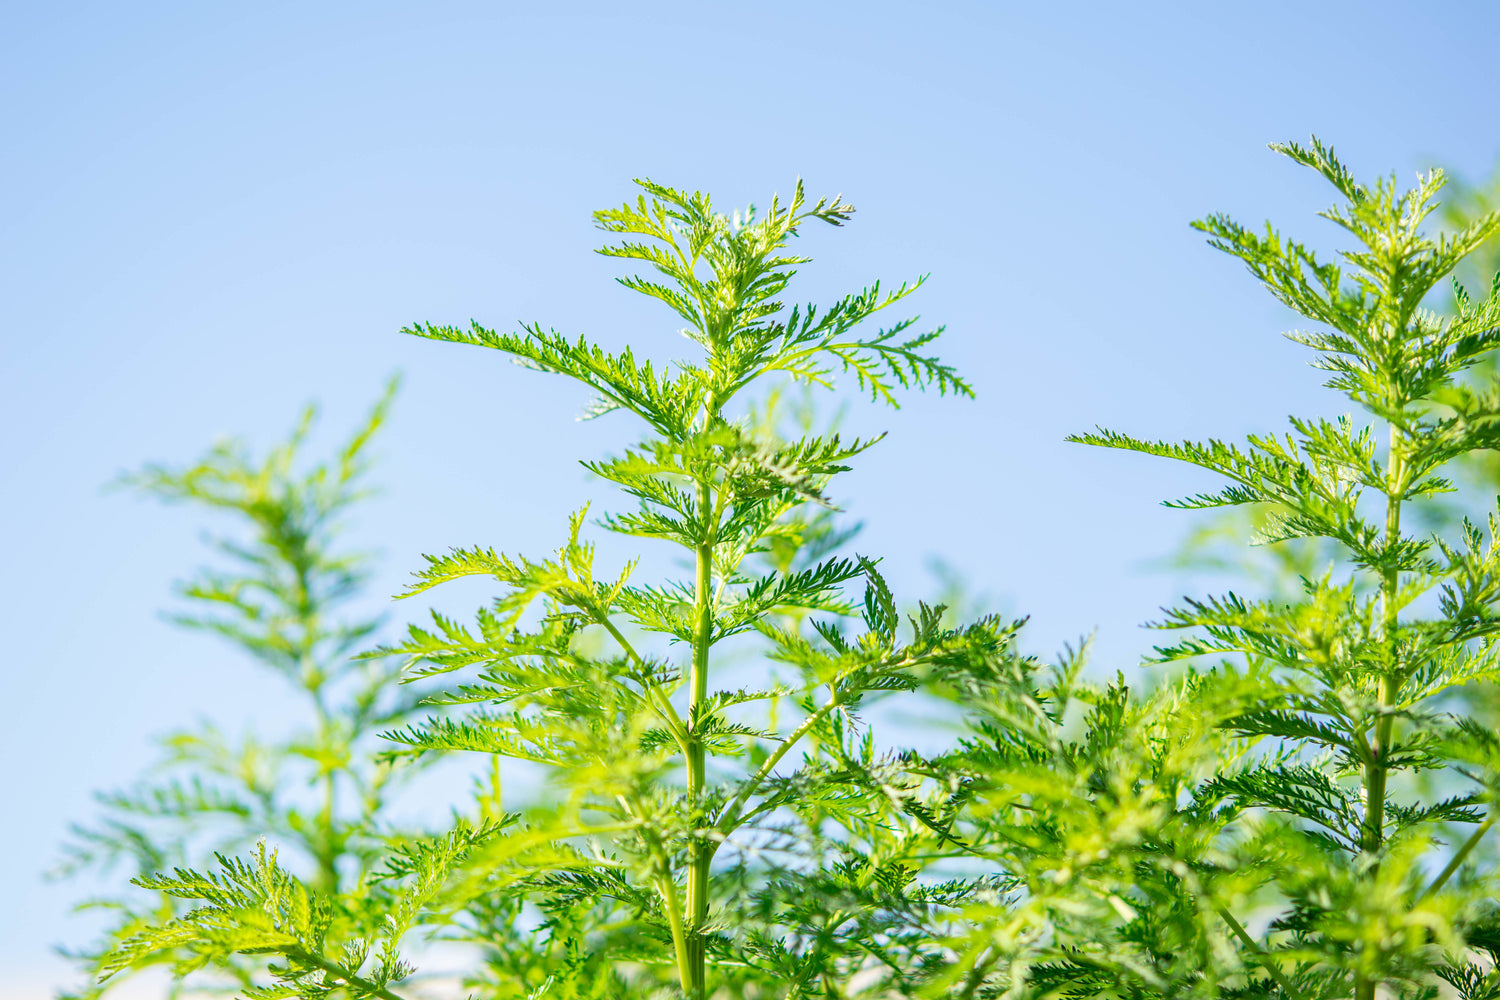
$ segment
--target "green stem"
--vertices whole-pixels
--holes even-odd
[[[1495,822],[1493,814],[1483,822],[1460,848],[1419,899],[1425,899],[1436,893],[1459,868]]]
[[[685,932],[684,919],[675,882],[669,872],[657,878],[658,892],[662,899],[671,932],[680,981],[685,985],[693,980],[695,973],[693,958],[694,952],[690,945]],[[701,978],[702,972],[698,969],[698,974]]]
[[[298,953],[298,957],[307,964],[316,967],[351,986],[369,995],[379,997],[383,1000],[404,1000],[406,999],[383,987],[377,986],[372,982],[363,978],[336,964],[304,951]]]
[[[717,526],[711,486],[707,480],[699,480],[697,497],[703,532],[695,552],[695,634],[691,667],[686,764],[688,800],[695,814],[700,810],[706,782],[706,754],[701,732],[705,720],[699,716],[707,699],[708,672],[713,620],[713,557]],[[700,1000],[707,995],[706,956],[703,933],[708,914],[709,871],[714,851],[714,842],[695,835],[690,844],[686,899],[686,918],[688,937],[688,975],[681,984],[690,1000]]]
[[[328,894],[337,894],[339,890],[337,860],[339,852],[337,848],[335,829],[336,773],[331,770],[325,775],[324,792],[324,800],[319,820],[321,838],[322,842],[318,859],[322,888]]]
[[[480,803],[482,819],[499,821],[503,814],[503,786],[500,754],[493,754],[490,761],[489,788],[489,795]]]
[[[642,825],[642,836],[658,865],[658,873],[654,880],[669,924],[680,980],[685,984],[691,980],[693,974],[690,949],[687,939],[682,909],[669,858],[658,836],[644,821],[640,814],[626,797],[622,795],[617,798],[626,815]]]
[[[331,895],[339,892],[337,864],[339,853],[335,831],[336,820],[337,772],[330,767],[322,776],[323,799],[309,847],[317,865],[320,890]],[[305,688],[312,699],[318,722],[317,746],[327,749],[336,731],[332,714],[327,706],[322,685],[323,675],[316,665],[312,655],[317,616],[312,609],[300,605],[305,645],[298,658],[302,666],[302,678]],[[307,593],[305,574],[299,572],[299,593]]]
[[[1367,857],[1374,858],[1382,848],[1389,758],[1394,722],[1393,706],[1398,694],[1399,568],[1392,566],[1382,573],[1380,593],[1383,638],[1387,646],[1387,656],[1378,683],[1375,727],[1364,774],[1365,815],[1361,833],[1361,849]],[[1405,480],[1403,438],[1395,423],[1390,423],[1386,487],[1387,505],[1384,541],[1388,552],[1399,537]],[[1378,983],[1362,971],[1355,976],[1355,1000],[1374,1000]]]
[[[734,822],[739,816],[744,804],[770,774],[781,760],[819,720],[825,717],[839,704],[836,691],[829,701],[808,716],[781,744],[773,754],[768,757],[761,767],[742,787],[740,791],[725,808],[717,825],[719,832],[723,835],[727,835],[734,830]]]
[[[972,1000],[988,974],[1000,957],[999,952],[990,948],[982,960],[976,960],[965,980],[965,984],[959,996],[959,1000]]]
[[[1218,906],[1217,911],[1232,931],[1258,959],[1259,963],[1266,971],[1290,1000],[1303,1000],[1302,996],[1285,977],[1270,956],[1225,907]]]
[[[677,712],[661,689],[647,680],[648,669],[643,659],[611,620],[606,609],[591,609],[595,620],[604,627],[641,671],[642,683],[648,702],[666,724],[674,739],[686,757],[689,751],[687,730]]]

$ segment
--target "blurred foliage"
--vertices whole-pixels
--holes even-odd
[[[338,536],[347,518],[367,495],[368,448],[386,417],[397,386],[394,379],[368,417],[328,460],[309,464],[301,459],[317,413],[308,406],[288,439],[258,459],[242,442],[224,441],[188,467],[151,465],[118,481],[118,487],[214,513],[230,523],[228,532],[210,542],[220,561],[177,587],[183,605],[168,618],[174,625],[218,636],[275,676],[291,696],[284,719],[299,721],[291,731],[279,737],[232,736],[210,722],[164,735],[162,762],[134,786],[98,795],[100,814],[93,822],[74,827],[56,876],[129,869],[140,890],[91,900],[84,907],[110,913],[109,931],[98,945],[70,952],[91,981],[120,966],[112,951],[148,927],[188,917],[188,907],[161,872],[204,866],[218,855],[240,854],[268,838],[294,857],[312,891],[333,896],[360,884],[401,836],[386,817],[391,796],[418,772],[373,759],[377,733],[409,717],[421,693],[396,686],[400,665],[389,659],[351,659],[374,639],[380,619],[348,614],[370,577],[371,557],[342,547]],[[177,990],[240,992],[248,987],[266,962],[228,956],[224,961],[179,983]],[[185,976],[203,966],[202,953],[167,945],[131,966],[166,965]],[[83,987],[78,996],[97,996],[118,979]]]

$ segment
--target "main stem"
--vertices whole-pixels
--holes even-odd
[[[319,819],[319,827],[322,840],[319,850],[318,861],[322,888],[333,895],[339,891],[337,862],[339,852],[337,848],[335,827],[337,779],[336,773],[330,769],[324,780],[324,800]]]
[[[312,655],[315,641],[316,609],[308,601],[309,590],[305,570],[298,570],[299,613],[303,630],[304,644],[299,660],[302,664],[302,682],[313,702],[318,721],[318,746],[327,746],[334,727],[332,716],[326,704],[321,671],[317,667]],[[338,857],[335,828],[336,823],[337,773],[331,768],[322,776],[323,800],[315,828],[316,841],[310,845],[318,867],[318,888],[324,892],[335,895],[339,890]]]
[[[698,482],[697,499],[703,532],[696,548],[695,613],[695,634],[691,666],[686,765],[689,803],[694,812],[696,825],[702,825],[701,806],[706,777],[706,755],[701,731],[703,724],[700,713],[707,697],[708,670],[713,618],[713,555],[717,531],[717,516],[711,484],[706,479]],[[690,1000],[700,1000],[707,995],[706,964],[703,929],[708,915],[709,870],[714,850],[712,841],[695,836],[690,843],[686,901],[687,943],[687,979],[681,984]]]
[[[1383,571],[1380,592],[1383,639],[1388,647],[1386,659],[1378,684],[1375,728],[1365,767],[1365,814],[1361,840],[1362,851],[1368,857],[1375,857],[1382,845],[1389,755],[1394,719],[1391,709],[1397,695],[1398,647],[1398,605],[1399,569],[1392,567]],[[1401,496],[1405,489],[1403,439],[1396,425],[1392,422],[1389,427],[1385,540],[1388,549],[1399,538],[1401,515]],[[1357,973],[1355,983],[1355,1000],[1374,1000],[1377,982],[1363,973]]]

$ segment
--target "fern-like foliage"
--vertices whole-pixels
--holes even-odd
[[[594,392],[591,417],[622,409],[641,419],[650,435],[620,455],[584,464],[633,498],[636,507],[598,519],[606,531],[678,546],[695,567],[689,580],[637,583],[631,566],[601,575],[580,512],[553,558],[537,561],[472,548],[430,558],[410,594],[468,574],[491,577],[505,589],[470,627],[437,616],[389,651],[412,657],[414,674],[476,670],[442,700],[482,707],[390,734],[416,753],[474,750],[547,764],[567,790],[568,811],[603,830],[624,881],[607,883],[610,896],[629,909],[639,935],[662,944],[641,959],[673,976],[687,996],[706,996],[715,978],[781,977],[791,911],[731,930],[721,915],[736,895],[719,859],[732,855],[742,878],[749,864],[766,893],[777,881],[740,854],[766,823],[789,823],[814,836],[820,825],[792,818],[813,801],[851,813],[866,807],[821,760],[826,746],[842,746],[864,700],[888,691],[909,690],[945,662],[1006,648],[1012,628],[992,619],[954,630],[924,610],[902,636],[893,599],[873,560],[836,557],[817,540],[831,480],[873,443],[810,433],[783,437],[753,408],[760,389],[780,378],[826,388],[841,373],[874,399],[896,404],[899,390],[919,387],[969,396],[970,386],[927,351],[942,329],[916,334],[910,318],[866,334],[867,320],[913,293],[921,281],[886,291],[874,284],[825,308],[783,301],[795,269],[809,259],[786,252],[788,241],[810,222],[843,224],[853,209],[837,197],[809,203],[799,182],[789,200],[731,216],[715,211],[708,197],[643,181],[638,199],[595,215],[599,228],[622,238],[600,252],[650,266],[650,274],[625,276],[620,283],[669,305],[702,355],[664,365],[526,324],[518,334],[417,324],[411,334],[500,350],[528,367],[570,376]],[[715,650],[731,640],[755,635],[782,677],[754,687],[719,687]],[[844,591],[862,582],[863,610]],[[804,767],[788,772],[783,767],[800,750]],[[602,652],[581,640],[600,636]]]
[[[615,240],[600,252],[641,267],[620,284],[665,304],[692,344],[689,357],[665,360],[650,346],[616,351],[530,322],[514,332],[418,323],[409,334],[499,352],[524,366],[581,382],[591,416],[632,415],[643,437],[583,466],[627,497],[618,511],[575,511],[550,554],[473,545],[426,557],[404,598],[471,577],[489,581],[495,596],[470,618],[434,613],[358,663],[399,661],[427,711],[388,715],[380,768],[478,754],[493,775],[442,833],[385,831],[356,878],[297,879],[264,847],[209,870],[153,854],[141,884],[172,904],[121,929],[103,971],[167,962],[231,970],[245,995],[411,999],[422,991],[401,951],[422,934],[469,947],[477,956],[462,987],[494,1000],[1129,997],[1317,1000],[1499,996],[1496,882],[1485,843],[1500,793],[1500,740],[1458,697],[1497,678],[1500,513],[1453,525],[1440,515],[1457,464],[1500,443],[1500,397],[1473,376],[1500,345],[1500,290],[1455,293],[1451,313],[1429,308],[1441,282],[1500,229],[1500,214],[1471,219],[1448,236],[1428,231],[1442,174],[1363,185],[1318,141],[1275,148],[1329,180],[1343,201],[1325,214],[1354,244],[1334,260],[1280,234],[1214,216],[1197,225],[1314,328],[1293,334],[1355,410],[1339,420],[1293,418],[1286,433],[1170,444],[1103,430],[1074,440],[1174,459],[1218,473],[1224,487],[1172,502],[1173,507],[1245,510],[1261,545],[1289,548],[1298,586],[1185,599],[1156,624],[1178,636],[1152,658],[1173,671],[1149,685],[1088,676],[1082,646],[1048,662],[1017,650],[1018,622],[899,602],[875,559],[848,550],[855,529],[838,521],[839,477],[879,440],[850,439],[806,413],[787,421],[786,385],[821,391],[843,378],[860,394],[895,405],[904,389],[971,394],[911,318],[874,322],[922,283],[866,287],[823,307],[791,303],[792,239],[814,223],[845,224],[853,210],[840,199],[774,198],[766,212],[719,213],[706,195],[642,181],[637,198],[594,218]],[[230,611],[208,623],[317,692],[316,649],[341,657],[369,631],[325,632],[276,610],[269,576],[242,591],[206,585],[193,593]],[[254,819],[258,807],[241,792],[199,780],[117,798],[118,809]],[[869,707],[898,697],[909,709],[965,722],[947,750],[917,752],[871,732]],[[548,777],[535,802],[504,812],[500,760],[520,760]],[[607,566],[594,540],[604,530],[640,546],[642,558]],[[267,521],[265,567],[297,549]],[[682,575],[650,576],[651,546],[677,556]],[[340,592],[336,570],[306,577],[306,593]],[[208,476],[189,494],[215,503],[220,481]]]
[[[1494,609],[1500,570],[1495,515],[1435,535],[1411,525],[1443,523],[1432,507],[1452,487],[1453,464],[1495,446],[1495,395],[1470,377],[1500,344],[1500,283],[1478,298],[1458,285],[1448,314],[1428,308],[1451,272],[1500,231],[1500,212],[1471,217],[1455,233],[1432,235],[1426,224],[1445,178],[1431,170],[1404,191],[1392,177],[1361,184],[1325,144],[1272,147],[1330,182],[1343,202],[1323,213],[1353,241],[1331,259],[1269,227],[1256,231],[1221,215],[1197,223],[1215,247],[1237,257],[1274,296],[1313,325],[1288,336],[1314,351],[1314,363],[1357,412],[1335,421],[1293,418],[1287,434],[1251,436],[1243,446],[1219,442],[1158,443],[1106,430],[1074,440],[1171,458],[1214,471],[1229,482],[1222,491],[1177,502],[1184,507],[1250,505],[1262,510],[1258,542],[1273,545],[1318,540],[1331,564],[1267,601],[1226,595],[1187,602],[1167,612],[1159,627],[1184,630],[1187,637],[1159,650],[1162,662],[1227,656],[1225,667],[1203,676],[1223,733],[1234,737],[1245,758],[1191,789],[1192,809],[1224,824],[1214,843],[1225,856],[1215,867],[1252,873],[1255,903],[1277,914],[1257,940],[1225,909],[1224,926],[1277,973],[1276,990],[1292,997],[1433,996],[1444,982],[1463,993],[1482,995],[1487,974],[1466,962],[1465,939],[1479,924],[1492,880],[1454,875],[1492,822],[1491,758],[1465,760],[1465,727],[1450,713],[1451,691],[1496,679]]]
[[[620,284],[665,303],[697,349],[693,358],[663,361],[641,347],[614,352],[531,323],[514,332],[417,323],[409,334],[498,351],[526,367],[570,377],[591,392],[590,417],[619,411],[639,418],[645,437],[619,454],[584,463],[593,474],[620,487],[631,505],[593,518],[578,510],[553,554],[529,557],[476,545],[429,557],[404,597],[465,577],[488,578],[498,593],[469,622],[438,614],[369,654],[371,663],[402,657],[408,682],[444,685],[425,699],[434,714],[387,728],[388,765],[458,753],[517,759],[547,768],[554,793],[511,825],[469,842],[414,919],[430,932],[478,946],[485,958],[469,987],[494,997],[708,996],[711,989],[818,991],[867,963],[850,945],[808,950],[813,898],[873,899],[870,892],[906,892],[905,912],[928,914],[947,896],[938,887],[912,887],[901,863],[867,855],[897,801],[852,778],[877,765],[859,713],[871,700],[914,689],[951,664],[1005,654],[1016,627],[991,617],[958,627],[924,606],[904,624],[875,560],[839,552],[852,534],[835,522],[831,482],[873,444],[784,419],[784,385],[829,388],[842,376],[860,393],[895,406],[903,389],[972,395],[971,386],[930,352],[942,328],[919,330],[913,317],[875,326],[876,315],[909,298],[922,282],[863,288],[825,307],[787,302],[792,276],[809,259],[789,252],[789,241],[812,223],[843,225],[854,210],[839,198],[809,201],[799,181],[789,199],[726,216],[705,196],[641,180],[638,198],[594,218],[616,240],[600,252],[645,267]],[[187,872],[146,882],[159,891],[208,900],[207,910],[138,931],[108,962],[122,969],[185,950],[194,960],[233,966],[241,952],[282,956],[255,989],[388,996],[404,970],[366,961],[376,937],[339,930],[338,954],[328,951],[339,913],[362,914],[350,927],[372,927],[369,907],[346,891],[310,896],[259,854],[212,877]],[[635,563],[601,568],[590,527],[681,550],[692,570],[686,579],[641,580]],[[894,956],[935,953],[905,929],[884,967],[895,982],[922,978]],[[302,667],[272,641],[263,656],[282,670]],[[760,908],[751,924],[729,922],[750,894]],[[498,782],[486,793],[479,813],[499,819]],[[903,819],[918,834],[908,851],[932,841],[929,826]],[[781,864],[789,851],[811,861],[812,869]],[[380,939],[393,949],[409,920]],[[217,496],[207,480],[193,495]]]
[[[347,614],[370,574],[369,556],[343,548],[337,533],[365,495],[370,443],[385,419],[396,387],[394,381],[369,415],[326,461],[301,461],[316,412],[307,407],[289,438],[259,459],[239,442],[222,442],[191,466],[152,465],[121,479],[120,486],[228,516],[232,529],[212,543],[221,563],[178,587],[183,609],[168,616],[178,626],[215,633],[280,677],[296,698],[304,724],[282,738],[233,737],[209,722],[164,736],[162,763],[133,787],[99,795],[100,817],[75,827],[57,874],[130,868],[139,891],[89,901],[115,915],[103,940],[73,953],[88,981],[77,995],[98,996],[125,978],[121,973],[154,964],[168,966],[180,992],[250,991],[266,966],[262,958],[233,959],[236,950],[258,956],[276,947],[236,949],[238,916],[188,908],[191,885],[219,883],[259,894],[254,905],[285,912],[275,921],[303,920],[301,933],[314,934],[309,899],[333,900],[353,888],[388,853],[388,807],[393,793],[410,774],[370,760],[375,733],[407,718],[420,698],[393,685],[399,666],[387,660],[352,661],[351,652],[369,643],[381,622]],[[253,862],[226,861],[223,876],[161,877],[158,872],[200,870],[216,856],[246,851],[264,837],[284,847],[286,863],[261,852]],[[302,988],[309,965],[275,989]],[[305,872],[299,881],[286,865]]]

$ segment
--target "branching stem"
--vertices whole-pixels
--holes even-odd
[[[679,748],[687,756],[689,749],[687,729],[673,706],[658,686],[646,680],[648,669],[643,659],[614,624],[606,610],[595,613],[595,620],[607,630],[641,672],[643,686],[646,692],[648,701],[666,724]]]
[[[407,1000],[398,994],[365,979],[336,964],[304,951],[300,951],[296,953],[298,959],[329,974],[350,986],[370,996],[378,997],[382,1000]]]
[[[675,880],[672,873],[670,860],[657,835],[641,818],[625,796],[621,795],[617,799],[628,816],[642,824],[642,836],[659,868],[655,881],[658,893],[662,900],[674,946],[674,952],[680,980],[685,984],[691,981],[693,975],[692,954],[687,937],[683,913]]]
[[[1290,1000],[1304,1000],[1301,994],[1284,975],[1270,956],[1229,911],[1226,907],[1220,906],[1216,910],[1233,932],[1257,958],[1262,966]]]
[[[789,751],[822,719],[838,707],[839,701],[835,688],[830,700],[809,715],[782,743],[767,759],[753,776],[745,782],[739,793],[724,809],[716,826],[720,833],[726,836],[733,831],[744,804],[755,792]]]
[[[1392,563],[1381,574],[1380,600],[1382,637],[1386,647],[1386,658],[1378,682],[1374,738],[1365,767],[1365,813],[1361,838],[1361,850],[1371,859],[1379,855],[1383,842],[1388,770],[1394,723],[1393,705],[1399,695],[1399,569]],[[1385,490],[1387,502],[1384,541],[1388,555],[1399,541],[1405,478],[1404,438],[1395,422],[1388,422],[1389,444]],[[1374,1000],[1378,983],[1361,970],[1355,976],[1355,1000]],[[1392,409],[1395,404],[1395,393],[1392,389]]]

